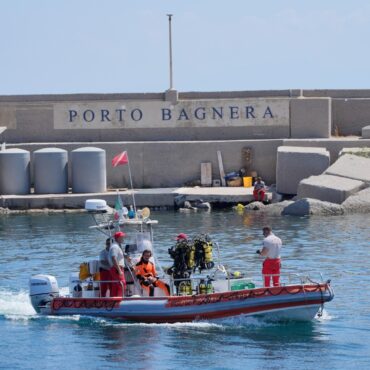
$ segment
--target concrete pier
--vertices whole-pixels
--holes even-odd
[[[187,200],[201,199],[214,205],[221,204],[248,203],[253,201],[253,188],[235,187],[230,187],[200,188],[202,187],[186,188],[181,188],[167,188],[145,189],[123,190],[119,192],[124,205],[128,206],[133,204],[133,193],[135,197],[135,202],[137,207],[147,207],[154,208],[165,207],[170,208],[174,207],[174,200],[177,195],[185,195]],[[113,207],[117,198],[117,191],[109,191],[102,193],[72,194],[50,194],[46,195],[40,194],[34,194],[21,196],[9,195],[4,195],[0,197],[0,207],[15,210],[38,209],[83,209],[86,199],[102,199],[106,200],[109,206]],[[271,193],[267,193],[268,198],[271,199]]]

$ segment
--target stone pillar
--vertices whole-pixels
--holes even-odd
[[[169,101],[173,104],[177,104],[178,100],[178,91],[173,89],[170,89],[165,91],[165,101]]]
[[[330,138],[332,127],[332,117],[331,98],[306,98],[302,98],[292,99],[290,102],[290,138]]]

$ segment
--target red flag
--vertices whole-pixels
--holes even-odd
[[[115,156],[112,160],[112,166],[115,167],[119,165],[123,165],[128,164],[128,156],[126,151],[123,151],[123,152]]]

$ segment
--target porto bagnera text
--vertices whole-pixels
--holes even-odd
[[[158,112],[158,117],[163,121],[169,121],[174,120],[181,121],[200,120],[200,121],[209,119],[216,120],[228,119],[230,120],[263,118],[261,119],[273,119],[274,115],[270,106],[260,107],[255,107],[250,105],[242,107],[238,106],[216,107],[197,107],[192,109],[184,107],[180,108],[161,108]],[[102,109],[88,109],[80,110],[72,109],[68,110],[68,122],[72,123],[78,120],[86,123],[97,122],[122,122],[129,120],[138,122],[144,119],[145,115],[145,110],[138,108],[128,109],[124,108],[110,109],[100,108]],[[148,114],[153,115],[152,111]]]

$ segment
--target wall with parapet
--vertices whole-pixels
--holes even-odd
[[[1,134],[0,140],[10,143],[53,142],[145,141],[168,140],[230,140],[308,138],[329,138],[330,134],[349,135],[361,135],[361,128],[369,125],[370,109],[370,90],[293,90],[210,92],[179,92],[177,104],[172,101],[174,94],[162,93],[96,94],[44,95],[14,96],[0,96],[0,126],[7,126],[6,131]],[[153,125],[147,124],[145,128],[134,122],[125,126],[115,128],[115,122],[110,123],[111,128],[104,128],[104,125],[82,128],[77,125],[61,129],[55,121],[60,120],[60,106],[81,109],[115,103],[119,107],[127,109],[134,104],[146,106],[162,103],[163,107],[177,115],[173,123],[166,125],[166,120],[159,125],[158,119],[153,119]],[[247,109],[249,102],[260,102],[277,102],[277,117],[270,123],[263,110],[255,120],[251,115],[246,121],[244,115],[248,115]],[[226,101],[230,102],[225,108],[224,117],[220,120],[214,117],[212,122],[201,119],[202,109],[198,113],[198,119],[194,121],[194,107],[208,104],[207,110],[212,109],[210,103],[216,109]],[[179,120],[182,107],[193,107],[193,111],[184,112]],[[285,108],[280,108],[285,101],[289,101],[289,111],[285,114]],[[233,103],[240,104],[239,111],[231,112]],[[151,113],[157,110],[149,108],[147,122],[151,123]],[[239,115],[240,121],[234,118]],[[279,114],[283,119],[279,120]]]
[[[369,125],[370,109],[370,90],[272,90],[267,91],[213,92],[177,92],[137,94],[95,94],[0,96],[0,126],[7,126],[5,132],[0,133],[0,140],[10,146],[34,151],[46,147],[59,147],[68,151],[85,146],[93,146],[105,149],[107,153],[107,185],[114,187],[129,187],[128,171],[125,167],[111,168],[110,161],[114,155],[124,150],[129,152],[135,188],[180,186],[187,182],[200,179],[200,162],[212,162],[213,179],[220,178],[216,151],[221,150],[226,173],[236,171],[244,166],[242,155],[243,148],[250,148],[252,153],[252,165],[247,169],[257,171],[269,184],[275,183],[277,147],[281,145],[323,147],[330,152],[331,164],[335,161],[341,148],[370,146],[370,139],[346,138],[330,138],[331,134],[360,135],[362,127]],[[117,110],[119,114],[128,114],[128,119],[119,126],[121,116],[113,118],[111,114]],[[103,119],[96,123],[92,118],[95,107]],[[218,119],[223,106],[225,115]],[[145,116],[139,120],[141,108]],[[83,128],[82,117],[87,125]],[[175,114],[175,119],[166,119]]]

